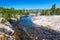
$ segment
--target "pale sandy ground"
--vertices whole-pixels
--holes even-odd
[[[55,30],[60,31],[60,15],[56,15],[54,16],[42,16],[32,17],[32,21],[33,23],[41,26],[41,25],[48,28]]]

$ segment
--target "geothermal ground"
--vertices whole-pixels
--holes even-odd
[[[47,27],[47,28],[55,30],[60,32],[60,14],[59,16],[55,15],[53,16],[42,16],[32,17],[32,21],[33,23],[38,25],[41,26]]]

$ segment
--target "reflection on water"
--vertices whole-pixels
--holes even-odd
[[[33,22],[32,24],[31,16],[27,16],[29,17],[22,17],[19,21],[18,19],[18,23],[17,21],[19,28],[20,26],[23,27],[21,26],[25,27],[29,27],[27,28],[31,27],[34,27]]]
[[[25,17],[21,18],[21,22],[29,24],[32,23],[31,18],[31,16],[27,17]]]
[[[26,17],[23,17],[19,20],[17,22],[18,29],[19,29],[21,33],[24,37],[21,39],[23,40],[27,39],[28,40],[28,39],[33,40],[44,40],[42,39],[49,40],[60,40],[60,33],[57,32],[53,30],[46,28],[42,27],[44,26],[38,27],[40,28],[35,27],[35,24],[33,24],[30,16]]]

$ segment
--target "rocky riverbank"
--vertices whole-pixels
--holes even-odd
[[[4,24],[0,24],[0,40],[15,40],[15,38],[13,36],[14,31],[11,27],[11,26],[12,25],[8,26]]]
[[[2,28],[2,30],[0,32],[3,33],[5,33],[5,35],[7,34],[8,35],[6,39],[7,39],[9,36],[10,40],[12,40],[13,37],[13,40],[60,40],[60,32],[50,29],[49,28],[42,25],[35,24],[31,19],[31,17],[22,17],[22,18],[16,21],[14,20],[7,20],[9,21],[2,25],[6,25],[2,27],[1,25],[0,28]],[[1,33],[0,37],[2,37],[2,35]],[[4,31],[2,31],[3,29],[4,27]],[[49,27],[50,27],[50,26],[49,25]],[[6,27],[7,27],[7,28],[6,29]],[[9,39],[8,38],[8,40],[9,40]],[[3,34],[3,35],[4,35],[4,34]]]

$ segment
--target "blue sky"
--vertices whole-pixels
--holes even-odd
[[[60,0],[0,0],[0,7],[10,8],[21,9],[25,8],[26,9],[47,9],[51,8],[52,4],[56,3],[56,7],[59,8],[60,8]]]

